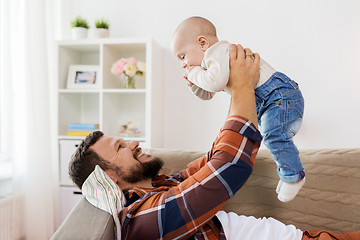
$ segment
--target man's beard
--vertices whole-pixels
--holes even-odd
[[[128,174],[124,173],[121,168],[115,166],[112,168],[117,174],[120,178],[129,183],[136,183],[143,180],[150,179],[151,179],[158,175],[158,174],[162,167],[164,163],[161,159],[155,157],[153,159],[143,163],[144,162],[140,162],[139,161],[140,165],[136,165],[135,167],[131,168]]]

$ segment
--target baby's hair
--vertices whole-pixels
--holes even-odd
[[[178,27],[177,30],[190,28],[193,33],[197,35],[203,35],[209,37],[216,37],[216,29],[214,25],[208,20],[202,17],[197,16],[193,16],[184,20]]]

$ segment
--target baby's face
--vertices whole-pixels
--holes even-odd
[[[188,68],[201,65],[201,62],[204,56],[204,52],[201,48],[201,46],[197,43],[195,39],[194,40],[188,39],[182,35],[177,34],[179,35],[175,36],[172,42],[172,50],[174,55],[181,61],[183,69],[184,68]]]

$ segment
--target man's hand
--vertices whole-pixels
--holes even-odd
[[[249,48],[245,49],[240,45],[233,45],[229,47],[230,65],[230,74],[229,80],[227,86],[232,93],[229,115],[239,115],[244,117],[248,119],[257,127],[257,117],[255,99],[255,86],[259,79],[260,73],[260,58],[257,53],[253,54]]]
[[[259,79],[260,73],[259,67],[260,65],[260,57],[258,53],[253,54],[251,50],[247,48],[245,50],[240,44],[236,45],[231,45],[229,49],[230,63],[230,73],[229,80],[227,86],[232,92],[245,88],[254,89]]]

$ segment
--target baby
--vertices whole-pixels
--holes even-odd
[[[302,121],[304,108],[304,100],[297,83],[282,73],[277,71],[261,58],[260,67],[260,76],[259,81],[255,89],[256,105],[260,129],[266,146],[269,150],[277,166],[277,172],[280,179],[277,186],[276,190],[279,200],[285,202],[292,200],[297,194],[305,182],[305,171],[301,163],[299,156],[299,152],[292,139],[299,129]],[[223,91],[229,92],[226,87],[229,77],[229,47],[231,43],[224,41],[219,41],[216,33],[216,29],[212,23],[206,19],[201,17],[192,17],[185,20],[179,25],[174,33],[171,44],[172,51],[179,58],[182,63],[182,67],[187,70],[183,77],[187,80],[192,92],[201,99],[208,100],[212,98],[216,92]]]

